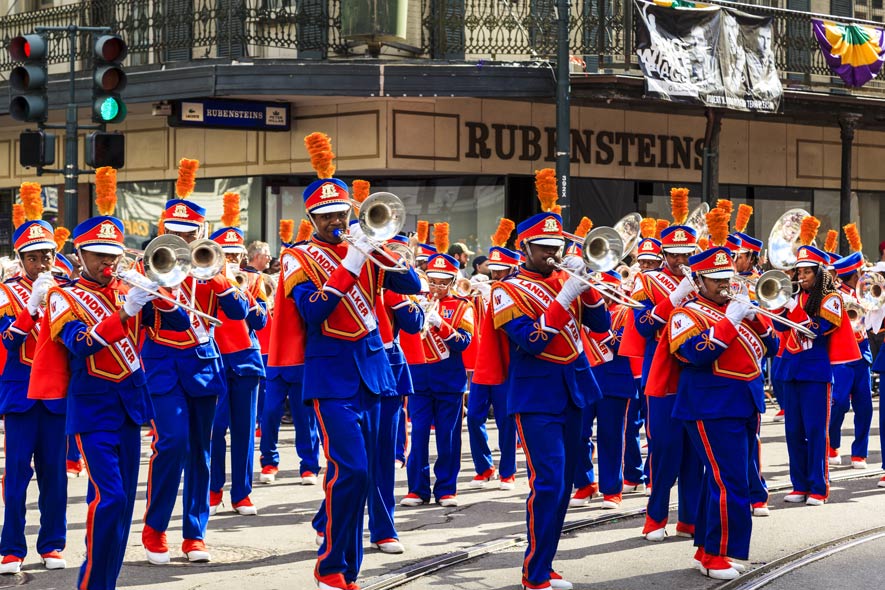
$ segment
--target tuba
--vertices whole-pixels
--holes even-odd
[[[885,277],[875,272],[868,272],[862,275],[856,286],[856,296],[859,303],[862,308],[867,311],[875,311],[881,309],[885,304]]]
[[[768,258],[770,265],[776,269],[785,270],[793,267],[797,259],[797,251],[801,245],[798,240],[801,230],[802,220],[810,215],[807,211],[797,208],[788,210],[776,221],[770,232],[768,244]]]

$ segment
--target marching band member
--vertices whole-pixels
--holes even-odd
[[[860,356],[856,341],[846,317],[843,302],[826,268],[828,261],[826,253],[812,246],[805,245],[798,249],[796,265],[800,292],[788,302],[783,312],[788,319],[806,326],[818,336],[812,340],[792,328],[784,333],[786,341],[781,363],[781,369],[784,385],[786,439],[789,458],[790,478],[794,489],[783,499],[791,503],[803,502],[812,506],[822,505],[828,499],[829,479],[827,458],[828,442],[828,425],[831,403],[830,397],[833,381],[832,364],[857,360]],[[803,219],[800,240],[807,244],[813,240],[819,223],[813,216]]]
[[[642,533],[648,541],[661,541],[666,537],[670,492],[678,477],[678,520],[676,530],[677,536],[693,536],[702,472],[700,460],[692,448],[682,423],[671,416],[676,399],[675,390],[652,396],[647,392],[647,425],[651,487],[645,523]],[[688,190],[675,188],[670,191],[675,225],[669,226],[661,232],[661,239],[664,263],[659,271],[644,271],[638,275],[632,297],[645,305],[644,309],[634,309],[634,329],[646,341],[643,361],[643,386],[647,386],[652,359],[672,310],[696,290],[692,279],[683,275],[683,268],[688,262],[688,257],[697,249],[696,232],[692,227],[681,225],[688,217]]]
[[[862,357],[854,362],[833,365],[833,373],[832,406],[829,427],[829,461],[831,465],[842,463],[838,451],[841,440],[841,427],[846,413],[850,406],[854,412],[854,440],[851,447],[851,465],[857,469],[865,469],[873,411],[870,368],[872,359],[868,338],[861,319],[852,327]],[[860,240],[856,227],[846,226],[846,230],[853,253],[836,261],[833,266],[840,280],[838,287],[844,301],[856,301],[856,288],[864,262]]]
[[[416,293],[421,286],[413,269],[405,273],[383,272],[368,254],[375,248],[356,222],[349,228],[351,244],[342,239],[352,209],[347,184],[330,176],[335,171],[328,137],[317,132],[304,138],[314,167],[322,178],[311,183],[304,191],[305,208],[317,231],[309,242],[288,250],[286,280],[279,290],[295,303],[285,311],[293,321],[287,327],[295,337],[289,343],[304,363],[303,401],[313,403],[322,435],[328,470],[325,488],[326,524],[314,574],[320,590],[345,589],[354,585],[361,566],[363,517],[371,476],[371,461],[375,456],[378,437],[380,394],[395,389],[396,385],[377,327],[374,305],[381,286],[405,294]]]
[[[508,381],[507,410],[514,416],[528,466],[530,493],[526,501],[527,546],[522,571],[522,586],[531,589],[549,589],[553,580],[558,588],[573,587],[552,569],[566,512],[579,453],[583,410],[601,396],[592,374],[584,350],[581,326],[586,325],[594,332],[606,332],[610,326],[601,297],[577,276],[568,278],[548,261],[558,259],[563,245],[562,222],[558,214],[547,212],[532,216],[517,226],[518,241],[526,258],[516,273],[495,284],[492,289],[491,312],[486,317],[480,354],[484,360],[474,376],[476,382],[494,385]],[[543,209],[552,209],[545,177],[540,172],[545,199]],[[584,272],[583,260],[570,257],[576,276]],[[555,201],[555,181],[551,181],[553,192]]]
[[[154,565],[168,564],[170,559],[166,535],[183,473],[184,477],[183,496],[182,551],[191,562],[205,562],[212,558],[204,543],[209,514],[210,443],[217,398],[227,387],[220,352],[214,337],[214,328],[196,314],[189,314],[191,325],[185,332],[174,332],[149,324],[142,352],[155,414],[152,424],[154,430],[147,488],[147,501],[142,538],[147,560]],[[179,236],[190,244],[200,236],[205,222],[206,209],[184,198],[192,194],[198,164],[196,160],[181,159],[176,190],[178,198],[167,201],[162,217],[163,232]],[[182,282],[178,291],[179,300],[190,303],[204,313],[217,317],[220,309],[228,319],[243,320],[248,312],[248,303],[227,278],[220,274],[213,279],[205,281],[189,278]]]
[[[63,569],[67,565],[61,553],[65,549],[67,488],[65,472],[60,469],[65,460],[65,400],[30,400],[27,394],[40,326],[43,303],[49,288],[60,283],[51,273],[56,247],[52,227],[42,219],[43,210],[40,184],[27,182],[21,185],[20,195],[27,220],[16,228],[12,241],[23,274],[0,283],[0,332],[2,336],[0,390],[0,413],[5,419],[5,458],[3,484],[4,518],[0,540],[0,574],[18,574],[27,553],[27,545],[25,536],[27,488],[36,471],[39,494],[40,523],[36,548],[46,569]]]
[[[316,415],[313,407],[302,402],[303,362],[291,357],[292,349],[289,345],[290,333],[286,322],[287,316],[283,316],[289,308],[282,304],[278,308],[278,302],[285,301],[283,285],[292,280],[291,271],[296,268],[289,248],[308,242],[314,227],[306,220],[302,220],[293,242],[294,224],[283,232],[281,221],[281,238],[284,248],[281,253],[281,276],[274,300],[267,368],[267,384],[265,404],[261,423],[262,435],[260,444],[262,469],[259,479],[265,483],[273,483],[279,470],[280,457],[277,445],[281,421],[286,400],[288,401],[295,431],[295,449],[300,460],[299,472],[302,485],[316,485],[320,470],[319,459],[320,446]],[[292,305],[290,298],[288,305]]]
[[[467,423],[471,455],[476,473],[470,483],[470,487],[479,488],[483,487],[500,475],[499,488],[507,490],[515,488],[516,458],[516,437],[515,422],[506,410],[507,384],[493,386],[483,385],[471,381],[467,409]],[[502,217],[496,232],[491,237],[492,246],[489,250],[487,265],[493,281],[501,280],[513,272],[519,263],[518,253],[504,247],[515,227],[513,221]],[[489,410],[493,407],[498,433],[498,445],[501,455],[498,472],[495,468],[491,451],[488,444],[488,436],[485,424],[488,418]],[[485,306],[476,309],[478,318],[475,327],[478,334],[474,340],[479,351],[479,330],[482,325],[481,317],[485,310]]]
[[[426,273],[430,291],[429,299],[437,308],[426,312],[424,320],[429,325],[422,337],[425,362],[409,366],[414,390],[409,401],[409,415],[412,423],[411,450],[407,461],[408,493],[400,502],[402,506],[417,506],[429,502],[431,494],[429,456],[430,425],[435,427],[437,458],[433,469],[436,479],[432,492],[436,502],[442,506],[457,506],[457,478],[460,468],[463,395],[468,385],[462,354],[473,338],[475,313],[473,306],[467,299],[453,295],[452,288],[459,275],[458,261],[446,254],[434,254],[428,260]],[[438,252],[447,250],[442,242],[447,241],[447,226],[438,223],[434,226]]]
[[[238,295],[247,299],[248,315],[242,320],[227,318],[221,309],[219,316],[223,323],[215,330],[215,338],[221,353],[228,388],[219,395],[213,425],[210,450],[210,515],[216,513],[222,501],[225,472],[226,442],[225,435],[229,426],[231,435],[231,506],[240,515],[256,515],[257,510],[250,498],[254,458],[254,432],[256,421],[257,396],[260,380],[265,374],[259,343],[255,332],[265,327],[267,318],[265,301],[256,299],[248,284],[244,284]],[[209,237],[221,247],[226,259],[225,277],[233,284],[233,276],[238,273],[241,259],[245,252],[244,235],[239,226],[239,194],[225,193],[222,226]]]
[[[271,276],[264,273],[269,267],[272,257],[269,243],[261,241],[252,241],[246,248],[246,264],[241,268],[242,275],[246,280],[245,290],[258,300],[263,301],[267,308],[265,327],[256,331],[263,366],[266,373],[270,339],[272,318],[272,294],[268,296],[268,281]],[[257,400],[257,420],[255,438],[261,438],[261,427],[260,423],[266,396],[266,376],[262,376],[259,381],[259,386]]]
[[[729,559],[748,559],[751,528],[749,456],[755,443],[759,412],[765,410],[761,359],[777,347],[777,340],[770,327],[756,319],[754,307],[747,296],[729,301],[730,279],[736,271],[727,247],[715,246],[690,258],[691,272],[697,277],[699,292],[672,312],[653,361],[647,392],[652,397],[671,391],[675,386],[676,392],[673,417],[683,422],[693,447],[702,458],[705,468],[704,481],[695,529],[696,560],[703,574],[716,579],[732,579],[738,576],[738,568]]]
[[[105,168],[96,170],[96,202],[100,215],[84,221],[73,230],[73,241],[83,266],[80,279],[62,287],[51,287],[48,294],[47,311],[40,333],[29,392],[30,397],[48,399],[67,396],[66,432],[74,435],[86,466],[88,478],[86,533],[86,557],[79,573],[77,587],[81,589],[114,589],[123,562],[136,495],[140,457],[140,426],[152,417],[153,411],[137,347],[139,328],[150,325],[165,331],[188,329],[188,317],[182,309],[169,310],[167,303],[151,302],[155,296],[142,288],[156,289],[157,285],[132,270],[121,274],[135,286],[129,287],[114,277],[114,270],[124,250],[123,222],[111,216],[115,203],[115,170]]]

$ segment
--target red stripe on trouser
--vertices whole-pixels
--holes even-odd
[[[95,491],[95,497],[92,502],[88,505],[86,525],[86,543],[87,547],[86,560],[83,577],[80,586],[80,590],[87,590],[89,586],[89,581],[93,563],[93,558],[92,554],[94,546],[93,538],[95,513],[101,498],[100,490],[92,476],[92,471],[82,443],[80,435],[76,434],[75,439],[83,461],[86,467],[87,475],[92,486]]]
[[[149,463],[149,468],[147,482],[146,507],[143,519],[147,525],[147,515],[150,508],[153,495],[151,490],[153,490],[152,479],[154,465],[154,461],[158,455],[157,448],[157,444],[159,437],[159,432],[153,418],[150,422],[152,431],[153,433],[150,447],[152,451],[151,457]]]
[[[514,416],[520,439],[523,444],[523,449],[526,459],[527,465],[530,475],[529,479],[530,493],[527,503],[527,510],[529,518],[528,533],[531,549],[524,559],[523,568],[523,577],[527,577],[529,562],[534,555],[537,545],[534,527],[534,506],[535,492],[534,488],[535,476],[535,471],[528,447],[528,443],[523,431],[520,414],[518,413]]]
[[[826,413],[826,420],[824,424],[825,438],[826,443],[824,455],[824,469],[825,497],[828,497],[829,493],[829,469],[828,452],[830,447],[829,430],[828,426],[830,421],[831,409],[832,383],[827,383],[827,390]]]
[[[714,455],[702,420],[698,420],[697,423],[698,432],[704,446],[705,452],[712,468],[712,474],[716,482],[719,489],[719,513],[721,529],[719,555],[723,557],[727,555],[728,540],[728,523],[727,494],[726,487],[722,480],[719,467]]]
[[[329,450],[330,447],[328,434],[320,410],[320,406],[319,399],[314,399],[314,407],[318,422],[324,441],[323,447],[325,456],[328,464],[334,466],[335,474],[331,479],[328,479],[328,469],[325,481],[325,491],[326,499],[325,508],[326,514],[325,537],[326,549],[324,553],[318,556],[317,560],[318,564],[330,554],[333,540],[331,532],[332,528],[332,491],[340,472],[338,464],[332,459]]]

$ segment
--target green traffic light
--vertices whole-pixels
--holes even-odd
[[[102,120],[106,122],[113,121],[118,115],[120,110],[120,106],[117,100],[113,97],[107,97],[101,102],[99,111]]]

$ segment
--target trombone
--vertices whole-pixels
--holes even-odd
[[[170,234],[164,234],[151,241],[145,250],[143,259],[145,275],[148,279],[167,289],[174,289],[189,277],[201,280],[210,280],[223,268],[225,258],[220,246],[210,240],[198,240],[189,245],[183,238]],[[150,289],[129,280],[122,276],[121,271],[132,266],[131,260],[124,256],[119,263],[116,272],[110,268],[105,269],[106,274],[150,293],[159,299],[175,305],[215,326],[223,324],[220,320],[157,290]]]
[[[625,241],[615,228],[602,226],[590,230],[583,241],[581,257],[587,270],[597,272],[605,272],[616,267],[624,256],[624,245]],[[643,304],[628,296],[621,293],[616,289],[592,277],[582,276],[551,257],[546,260],[548,265],[558,269],[588,285],[618,303],[633,308],[644,308]],[[572,239],[578,237],[568,233],[567,238]]]
[[[756,296],[759,306],[755,308],[755,312],[770,318],[794,329],[810,339],[816,339],[816,334],[808,328],[802,325],[785,318],[770,310],[782,308],[792,297],[792,282],[785,272],[775,269],[763,273],[756,281]],[[719,292],[730,300],[739,300],[732,293],[730,289],[724,289]]]
[[[397,258],[385,248],[384,243],[399,233],[405,223],[405,208],[400,198],[389,192],[372,193],[363,203],[353,203],[358,209],[358,222],[364,234],[372,244],[372,251],[362,251],[368,256],[373,257],[373,261],[382,269],[389,272],[404,273],[408,272],[412,267],[403,258]],[[336,235],[354,246],[356,241],[345,231],[336,230]],[[393,265],[388,266],[378,261],[374,254],[380,255]]]

